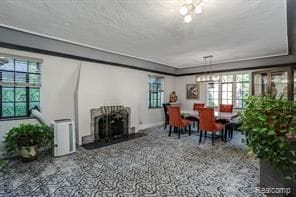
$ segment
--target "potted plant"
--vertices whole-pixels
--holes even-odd
[[[275,99],[270,96],[264,96],[260,97],[252,96],[247,99],[247,108],[241,113],[242,129],[246,135],[246,140],[248,148],[250,154],[253,154],[260,159],[261,174],[271,176],[276,174],[276,179],[283,181],[283,185],[296,185],[296,148],[294,139],[296,132],[296,104],[295,102],[282,99]],[[267,184],[272,180],[268,179]],[[263,181],[261,175],[261,182]]]
[[[5,138],[5,142],[6,148],[8,155],[11,155],[16,153],[19,152],[23,161],[31,161],[37,159],[38,153],[38,149],[41,148],[48,148],[52,146],[53,144],[53,132],[51,128],[45,125],[31,124],[22,124],[18,127],[16,127],[10,130],[7,134]]]

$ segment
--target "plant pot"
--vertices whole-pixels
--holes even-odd
[[[270,197],[274,196],[281,197],[291,197],[296,195],[296,186],[290,181],[284,178],[292,173],[282,171],[277,167],[274,165],[269,161],[265,159],[260,159],[260,187],[263,188],[290,188],[289,193],[265,193],[266,196]],[[285,190],[286,192],[289,190]]]
[[[28,162],[29,161],[33,161],[37,159],[38,155],[37,152],[38,154],[38,150],[37,145],[35,145],[33,146],[21,147],[20,152],[20,156],[21,154],[22,161]]]
[[[285,136],[290,143],[296,143],[296,133],[287,133]]]

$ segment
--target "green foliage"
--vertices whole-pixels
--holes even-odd
[[[254,154],[259,158],[268,160],[283,171],[291,174],[290,178],[292,181],[296,181],[296,149],[295,144],[291,143],[286,137],[286,134],[290,134],[295,135],[296,131],[296,103],[287,100],[279,99],[274,99],[269,96],[260,97],[250,96],[247,101],[247,107],[241,115],[242,129],[246,134],[246,139],[249,151],[250,154]]]
[[[6,166],[7,162],[7,160],[0,160],[0,171]]]
[[[7,153],[10,155],[14,153],[19,150],[19,148],[28,146],[32,146],[36,145],[40,148],[41,147],[46,147],[51,148],[53,145],[53,130],[49,127],[45,125],[29,124],[22,124],[18,127],[16,127],[10,130],[7,134],[4,141],[6,146]]]

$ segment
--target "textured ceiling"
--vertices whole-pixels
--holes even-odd
[[[178,12],[184,0],[62,0],[0,0],[0,24],[52,37],[86,45],[96,48],[156,62],[180,68],[203,65],[204,61],[202,57],[206,55],[214,55],[213,63],[218,63],[269,56],[273,56],[287,54],[288,49],[286,11],[286,0],[209,0],[204,6],[204,12],[200,15],[195,15],[191,23],[185,24]]]

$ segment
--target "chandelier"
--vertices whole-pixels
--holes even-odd
[[[8,63],[9,61],[4,57],[0,57],[0,66]]]
[[[209,71],[207,74],[201,75],[196,76],[196,82],[206,82],[213,83],[219,81],[220,78],[219,75],[215,74],[213,74]],[[210,62],[209,66],[213,65],[212,64],[212,61],[213,55],[208,55],[203,57],[205,61],[205,66],[207,65],[207,61],[209,58]]]
[[[199,14],[203,13],[202,12],[202,7],[203,3],[205,3],[209,0],[184,0],[184,3],[182,7],[180,8],[179,12],[183,17],[184,15],[184,22],[186,23],[190,23],[192,20],[192,13]]]

